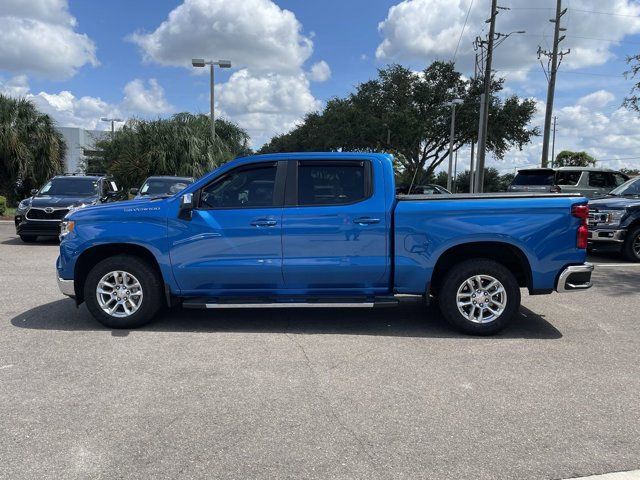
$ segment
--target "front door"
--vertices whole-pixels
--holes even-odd
[[[245,294],[253,292],[261,293],[282,287],[282,246],[281,241],[282,201],[285,167],[278,168],[278,162],[263,162],[238,167],[219,177],[200,191],[198,205],[192,212],[191,219],[176,219],[171,221],[170,237],[171,257],[175,279],[184,295],[210,295],[234,293]]]
[[[287,183],[287,198],[283,216],[283,273],[286,288],[309,293],[345,293],[366,291],[374,293],[388,289],[388,231],[384,195],[384,179],[382,175],[373,176],[372,162],[368,160],[363,161],[341,160],[335,161],[319,160],[291,161]],[[291,177],[297,178],[294,189],[289,188]],[[373,195],[374,188],[378,195]]]

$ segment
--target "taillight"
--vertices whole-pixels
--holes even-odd
[[[553,193],[561,193],[562,191],[560,186],[556,185],[552,186],[551,185],[550,192]]]
[[[577,234],[576,247],[580,249],[586,249],[588,242],[588,226],[587,222],[589,211],[588,205],[572,205],[572,215],[577,218],[581,219],[581,223],[578,229]]]

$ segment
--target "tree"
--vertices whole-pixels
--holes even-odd
[[[27,195],[29,190],[40,186],[55,174],[62,172],[64,165],[64,156],[67,148],[62,136],[55,128],[55,124],[51,117],[38,111],[34,104],[25,98],[17,99],[0,94],[0,193],[4,192],[12,204]]]
[[[96,147],[102,151],[102,166],[97,168],[113,174],[116,180],[125,188],[139,186],[149,175],[174,175],[199,177],[233,158],[250,153],[248,133],[233,123],[220,119],[216,119],[216,142],[212,142],[210,116],[199,114],[179,113],[168,119],[149,120],[132,119],[121,129],[97,142]]]
[[[639,176],[640,174],[640,170],[638,169],[621,168],[620,171],[620,172],[625,174],[629,176],[630,177]]]
[[[628,96],[624,100],[622,105],[629,109],[636,112],[640,112],[640,98],[637,93],[640,92],[640,82],[636,82],[631,89]],[[640,72],[640,53],[626,58],[627,62],[631,66],[630,70],[623,73],[626,78],[635,78]]]
[[[448,156],[451,109],[446,103],[455,98],[462,98],[464,103],[457,107],[454,150],[477,139],[480,94],[482,87],[482,79],[468,80],[455,70],[452,63],[436,61],[419,74],[397,64],[378,71],[378,78],[361,84],[347,98],[336,98],[329,101],[322,112],[309,113],[302,123],[289,133],[277,136],[262,148],[261,152],[288,151],[388,151],[394,153],[404,174],[409,179],[423,171],[428,178]],[[535,103],[529,99],[522,100],[514,95],[503,100],[494,95],[503,89],[503,80],[493,80],[487,146],[499,159],[513,146],[520,148],[538,133],[538,129],[526,127],[535,111]]]
[[[564,166],[582,167],[595,166],[596,160],[584,151],[577,152],[565,150],[562,150],[556,157],[554,163],[554,167],[566,167]]]
[[[505,192],[515,176],[512,174],[501,175],[497,169],[493,167],[485,168],[485,192]],[[455,179],[456,193],[469,193],[470,171],[466,170],[458,174]],[[446,187],[447,174],[442,170],[435,179],[435,183],[440,185]]]

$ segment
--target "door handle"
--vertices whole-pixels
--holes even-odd
[[[353,223],[364,225],[375,224],[380,223],[380,219],[378,218],[364,217],[359,217],[354,219],[353,218]]]
[[[277,221],[276,220],[266,219],[257,219],[251,222],[252,227],[253,226],[260,227],[269,227],[277,225]]]

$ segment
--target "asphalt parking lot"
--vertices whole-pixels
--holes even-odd
[[[170,311],[154,324],[136,331],[109,331],[100,326],[85,309],[59,294],[54,279],[55,242],[24,244],[14,235],[13,225],[3,223],[0,232],[0,478],[197,478],[236,479],[270,478],[367,479],[556,479],[640,468],[640,265],[626,264],[614,255],[591,258],[597,265],[594,288],[587,292],[524,298],[519,320],[496,338],[471,338],[450,331],[436,311],[411,308],[364,311],[323,310],[243,311]]]

